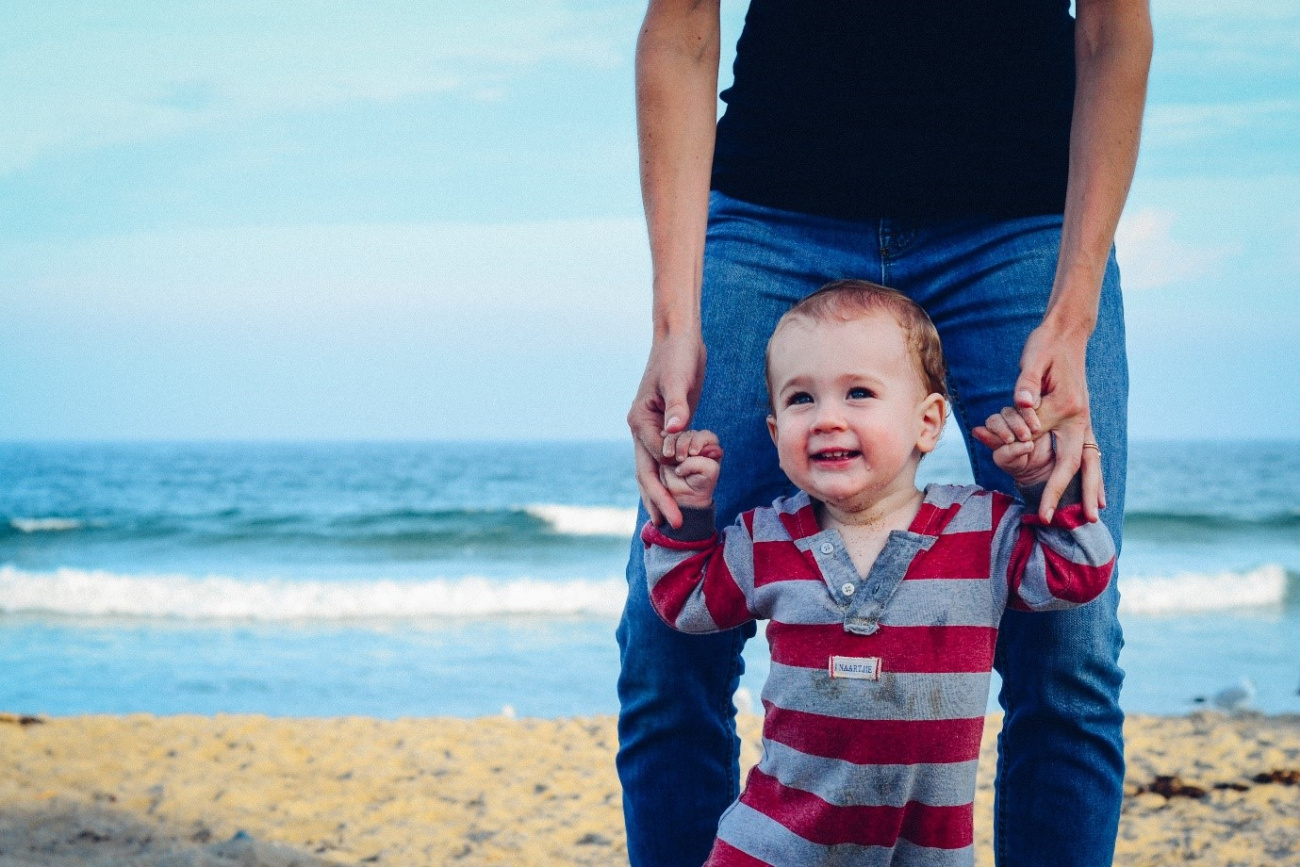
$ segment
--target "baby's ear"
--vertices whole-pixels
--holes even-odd
[[[769,413],[766,418],[769,434],[774,444],[777,444],[777,425],[775,415],[771,413]]]
[[[936,393],[931,393],[923,401],[919,408],[921,415],[921,431],[917,441],[916,446],[923,454],[931,452],[936,447],[943,430],[947,412],[947,402],[943,395]]]

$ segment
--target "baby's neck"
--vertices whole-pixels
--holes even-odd
[[[840,533],[853,563],[860,575],[865,577],[887,542],[890,533],[895,530],[908,530],[924,499],[923,493],[912,486],[860,509],[845,510],[823,503],[817,511],[819,525],[824,529],[835,529]]]
[[[818,513],[819,522],[824,529],[833,527],[842,531],[859,532],[870,532],[882,530],[886,533],[894,529],[906,529],[912,522],[924,499],[924,494],[912,484],[899,490],[890,492],[875,501],[861,504],[837,505],[822,503]]]

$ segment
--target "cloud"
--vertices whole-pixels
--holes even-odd
[[[6,106],[6,123],[0,126],[0,174],[23,168],[48,155],[158,138],[208,125],[279,112],[304,111],[355,101],[384,101],[461,92],[472,98],[489,98],[541,63],[561,63],[605,71],[629,59],[635,30],[635,7],[621,2],[593,11],[572,0],[499,0],[477,3],[418,2],[367,4],[312,2],[243,2],[214,4],[200,2],[101,6],[73,2],[29,4],[18,12],[6,11],[5,38],[0,44],[0,103]]]
[[[1250,177],[1274,177],[1289,171],[1294,165],[1300,134],[1300,74],[1294,87],[1284,93],[1275,83],[1249,88],[1241,80],[1227,90],[1238,89],[1241,98],[1233,100],[1223,92],[1223,78],[1202,82],[1202,91],[1213,88],[1219,99],[1199,101],[1192,82],[1182,88],[1191,99],[1151,106],[1147,113],[1138,175],[1230,178],[1239,183]],[[1269,190],[1265,195],[1276,201],[1276,192]],[[1253,211],[1259,207],[1257,201],[1246,206]]]
[[[0,368],[12,374],[0,384],[0,437],[126,437],[219,438],[624,436],[623,416],[644,361],[650,337],[650,272],[644,226],[639,218],[526,222],[492,225],[449,223],[266,227],[161,232],[69,242],[0,242]]]
[[[1163,288],[1192,280],[1201,280],[1215,275],[1223,259],[1237,250],[1234,246],[1203,246],[1184,243],[1174,238],[1173,228],[1178,216],[1174,211],[1156,208],[1145,208],[1126,216],[1121,220],[1116,239],[1117,254],[1122,269],[1124,289],[1129,290],[1143,290]]]
[[[547,221],[498,225],[454,223],[266,227],[162,232],[70,242],[15,242],[0,246],[0,268],[6,273],[5,304],[10,319],[73,322],[89,319],[114,327],[147,323],[294,330],[480,329],[488,337],[504,319],[565,320],[579,337],[608,341],[632,328],[639,337],[648,316],[650,269],[643,224],[638,218]]]
[[[1172,75],[1204,76],[1211,91],[1220,92],[1225,83],[1260,88],[1275,85],[1283,92],[1294,92],[1296,71],[1300,68],[1300,5],[1276,0],[1238,0],[1228,3],[1207,3],[1200,0],[1168,0],[1154,4],[1152,11],[1156,36],[1156,52],[1153,68],[1153,81]]]
[[[1262,22],[1283,23],[1300,21],[1300,13],[1293,4],[1279,3],[1274,0],[1235,0],[1229,3],[1205,3],[1200,0],[1161,0],[1153,6],[1153,12],[1159,17],[1205,21],[1237,21],[1257,24]]]
[[[1144,134],[1149,142],[1158,142],[1161,146],[1189,144],[1234,136],[1246,131],[1257,133],[1281,130],[1300,134],[1300,99],[1268,100],[1225,103],[1183,103],[1156,105],[1147,110]]]

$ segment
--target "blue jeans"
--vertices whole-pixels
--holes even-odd
[[[1042,319],[1053,282],[1061,233],[1060,215],[1003,220],[969,219],[923,224],[886,220],[855,222],[786,212],[744,203],[712,193],[705,257],[702,312],[708,359],[705,383],[692,426],[716,431],[727,453],[715,497],[720,525],[791,490],[766,429],[765,345],[778,319],[789,307],[832,279],[870,279],[904,291],[929,312],[941,336],[948,365],[953,414],[964,435],[978,484],[1012,493],[1013,485],[968,431],[1010,402],[1025,340]],[[1005,711],[996,784],[995,846],[998,865],[1109,865],[1112,861],[1124,776],[1118,656],[1123,640],[1116,615],[1118,593],[1114,581],[1102,598],[1083,608],[1048,614],[1008,612],[1002,623],[995,665],[1005,681],[999,699]],[[739,772],[732,697],[742,671],[741,651],[754,626],[706,637],[675,633],[660,621],[647,600],[641,543],[634,539],[627,569],[629,595],[617,635],[621,653],[618,769],[623,786],[629,853],[633,867],[700,867],[710,851],[719,816],[739,793]],[[1098,322],[1087,351],[1092,421],[1102,457],[1109,506],[1102,517],[1119,543],[1125,488],[1127,373],[1118,271],[1112,255],[1104,279]]]

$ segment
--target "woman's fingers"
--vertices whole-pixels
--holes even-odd
[[[660,525],[666,520],[674,527],[680,527],[682,519],[681,513],[671,495],[661,482],[659,475],[659,464],[652,452],[639,447],[634,449],[637,482],[643,503],[654,525]]]
[[[1050,521],[1058,506],[1061,498],[1075,474],[1080,469],[1083,438],[1083,429],[1072,425],[1052,431],[1056,436],[1055,449],[1055,466],[1047,481],[1040,503],[1039,516],[1045,523]]]
[[[1082,503],[1085,516],[1091,523],[1099,520],[1099,509],[1104,507],[1104,485],[1102,471],[1100,450],[1095,441],[1093,432],[1089,426],[1085,433],[1081,448]]]

